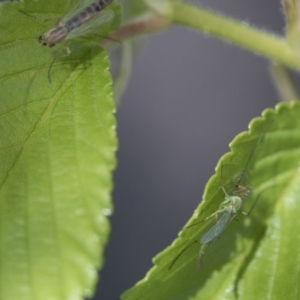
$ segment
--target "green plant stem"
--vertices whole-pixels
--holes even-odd
[[[286,67],[280,64],[276,63],[272,63],[269,68],[270,74],[274,84],[279,96],[280,96],[280,101],[284,101],[289,102],[292,100],[299,99],[299,95],[298,95],[296,87],[288,70]]]
[[[296,69],[300,70],[300,55],[291,49],[284,38],[278,37],[269,33],[234,20],[229,18],[201,8],[182,3],[172,3],[171,1],[172,12],[169,16],[172,20],[173,23],[181,24],[203,31],[212,35],[241,46],[256,53]]]

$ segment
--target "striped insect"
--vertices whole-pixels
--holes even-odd
[[[83,36],[88,34],[103,26],[112,20],[114,16],[114,12],[111,10],[105,10],[104,12],[105,7],[111,4],[112,0],[82,0],[64,17],[61,20],[57,25],[46,32],[39,37],[38,41],[43,45],[51,47],[55,46],[55,44],[60,42],[66,40],[72,39],[79,36]]]

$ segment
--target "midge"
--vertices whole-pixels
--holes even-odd
[[[216,219],[214,223],[206,231],[200,238],[200,242],[202,245],[199,252],[198,261],[199,266],[202,267],[203,263],[203,259],[204,255],[209,243],[212,243],[211,247],[212,249],[213,245],[221,235],[226,228],[229,223],[233,220],[237,213],[240,209],[243,201],[241,196],[229,195],[226,191],[224,187],[222,187],[223,192],[225,196],[225,200],[220,204],[217,210],[212,214],[206,218],[202,220],[188,226],[187,228],[189,228],[203,222],[205,222],[214,217]],[[174,264],[181,255],[187,249],[198,241],[194,241],[194,242],[185,247],[175,258],[170,265],[169,269],[171,269]],[[245,215],[249,215],[257,202],[258,197],[249,212],[241,212]],[[240,189],[245,187],[239,186]]]
[[[225,200],[220,204],[218,210],[203,220],[201,221],[204,222],[213,217],[217,218],[214,224],[204,233],[200,239],[201,247],[199,253],[198,263],[200,267],[203,265],[203,258],[206,249],[209,243],[212,242],[211,248],[213,246],[214,242],[218,239],[229,223],[233,220],[237,213],[240,209],[242,205],[242,197],[239,196],[229,195],[223,187],[222,188],[225,196]],[[257,198],[249,212],[241,212],[246,216],[250,214],[256,203],[258,198]],[[193,224],[189,226],[196,225]]]
[[[42,45],[47,45],[52,48],[56,43],[79,36],[85,35],[94,30],[98,27],[102,26],[108,22],[113,18],[114,14],[111,10],[107,11],[103,11],[104,8],[110,4],[113,0],[83,0],[76,5],[57,25],[39,37],[38,40]]]
[[[209,216],[202,220],[194,223],[186,227],[189,228],[203,222],[205,222],[212,218],[215,218],[215,220],[212,224],[203,234],[200,239],[200,242],[202,245],[200,249],[198,259],[198,263],[200,267],[203,265],[203,258],[206,250],[209,244],[211,244],[211,249],[218,239],[229,224],[235,217],[237,213],[241,208],[244,199],[249,195],[251,190],[249,186],[245,186],[241,184],[243,178],[245,178],[245,173],[251,159],[257,147],[263,138],[266,132],[266,129],[259,137],[247,160],[246,164],[242,172],[239,176],[234,178],[234,188],[228,193],[223,186],[222,188],[225,197],[225,201],[221,202],[217,210]],[[194,241],[194,242],[185,247],[175,258],[169,268],[170,270],[177,260],[190,246],[194,245],[198,241]],[[248,212],[242,212],[245,216],[249,215],[255,206],[259,198],[257,197],[253,204],[251,208]],[[223,169],[221,164],[221,179],[222,177],[222,169]],[[270,122],[267,127],[271,124]]]

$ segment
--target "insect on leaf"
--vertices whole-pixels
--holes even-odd
[[[208,181],[203,196],[204,200],[173,243],[154,258],[154,266],[141,281],[122,295],[122,300],[139,299],[143,300],[158,299],[175,299],[179,300],[192,299],[230,299],[251,300],[254,294],[256,299],[298,299],[300,265],[294,262],[300,261],[300,238],[297,230],[300,226],[300,194],[299,190],[300,184],[299,159],[300,155],[300,102],[281,103],[274,109],[268,109],[263,112],[262,117],[253,119],[249,126],[249,131],[239,134],[230,145],[231,152],[223,156],[217,166],[215,175]],[[221,165],[223,165],[223,183],[227,191],[231,191],[228,187],[237,174],[241,174],[245,167],[245,163],[257,141],[267,127],[266,133],[250,160],[247,172],[253,193],[244,201],[241,210],[248,212],[259,195],[259,199],[250,216],[239,215],[237,222],[232,221],[222,233],[218,240],[210,238],[217,236],[210,233],[204,236],[204,242],[214,242],[213,251],[206,251],[202,269],[198,267],[198,255],[200,247],[211,245],[192,242],[200,239],[207,230],[206,222],[200,222],[194,226],[192,224],[209,216],[217,210],[224,197],[220,185]],[[219,218],[220,229],[230,220],[229,214]],[[170,266],[176,256],[187,247],[171,269]]]

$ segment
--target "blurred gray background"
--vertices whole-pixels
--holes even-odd
[[[249,121],[255,116],[259,116],[264,108],[274,106],[279,99],[268,74],[268,60],[223,41],[199,33],[187,28],[173,26],[162,33],[149,36],[134,62],[132,77],[117,114],[120,145],[118,153],[119,164],[115,174],[115,188],[113,194],[115,212],[111,219],[112,225],[112,233],[106,252],[105,265],[100,274],[100,281],[94,299],[113,300],[143,277],[152,265],[151,259],[175,239],[179,230],[192,214],[201,199],[205,183],[214,172],[215,165],[222,154],[229,151],[228,144],[236,134],[247,129]],[[284,34],[284,17],[279,0],[201,0],[194,2],[216,11],[260,27],[277,34]]]

